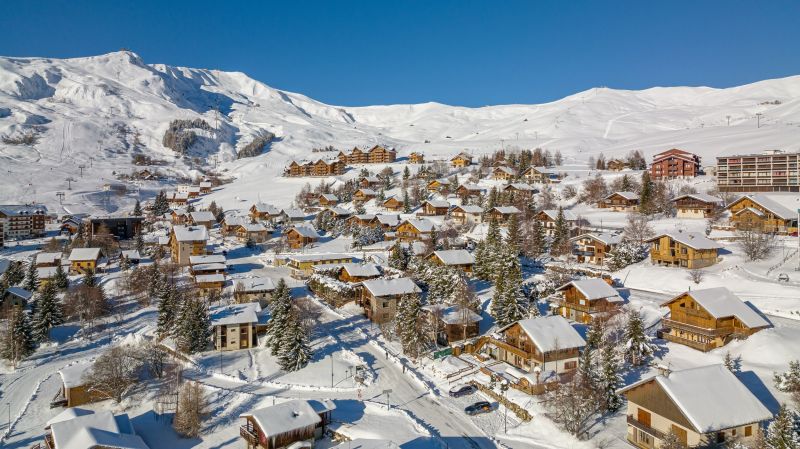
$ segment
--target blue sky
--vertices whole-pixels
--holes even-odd
[[[462,1],[448,0],[235,2],[231,1],[88,1],[0,0],[0,56],[84,57],[127,48],[140,54],[146,62],[241,71],[272,86],[301,93],[331,104],[350,105],[433,102],[472,106],[491,104],[546,102],[596,86],[633,89],[672,85],[705,85],[725,87],[766,79],[800,74],[800,2],[792,1],[577,1]]]

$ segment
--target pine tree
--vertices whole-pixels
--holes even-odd
[[[598,317],[593,318],[589,325],[586,336],[586,344],[588,348],[596,349],[600,348],[604,338],[605,328],[605,321]]]
[[[128,257],[125,257],[124,255],[120,257],[120,261],[119,263],[121,272],[122,271],[126,271],[131,268],[131,263]]]
[[[643,214],[648,215],[653,212],[653,188],[650,176],[649,171],[644,171],[642,175],[640,196],[639,203],[639,211]]]
[[[563,207],[559,207],[555,223],[554,235],[551,246],[551,253],[555,256],[563,255],[569,253],[569,244],[570,232],[568,223],[564,215]]]
[[[144,255],[145,246],[143,236],[141,230],[141,228],[138,228],[135,237],[135,248],[139,253],[140,255]]]
[[[670,430],[671,431],[667,433],[658,449],[687,449],[687,447],[678,436],[674,431]]]
[[[586,347],[580,354],[578,362],[578,373],[585,384],[587,388],[594,390],[597,388],[598,380],[594,351],[590,348]]]
[[[0,346],[0,354],[3,358],[12,362],[12,366],[16,367],[18,362],[33,353],[35,349],[35,344],[28,316],[26,312],[20,307],[12,307],[7,320],[7,329],[2,338],[2,346]]]
[[[69,281],[68,277],[61,264],[57,264],[56,271],[54,277],[51,282],[60,290],[66,290],[69,286]]]
[[[506,243],[518,256],[519,252],[520,242],[521,242],[519,220],[516,214],[512,214],[510,219],[508,223],[506,239]]]
[[[31,292],[35,292],[39,286],[39,282],[37,268],[33,259],[28,264],[28,266],[24,281],[23,288]]]
[[[284,280],[281,278],[278,283],[272,297],[269,307],[270,313],[270,317],[266,327],[266,344],[270,349],[273,355],[278,356],[281,345],[281,340],[284,330],[292,312],[292,304],[290,292]]]
[[[177,323],[177,340],[178,348],[187,353],[191,354],[203,351],[206,349],[212,333],[210,319],[207,307],[203,301],[197,298],[191,298],[185,301],[180,313],[180,318]]]
[[[406,213],[410,213],[411,211],[411,206],[409,198],[408,190],[404,188],[403,191],[402,197],[403,207],[403,212]]]
[[[774,420],[768,427],[765,438],[766,445],[768,449],[796,449],[800,448],[800,436],[797,429],[797,416],[786,404],[782,404]]]
[[[25,272],[23,269],[21,262],[14,262],[12,261],[9,266],[4,276],[9,286],[13,286],[17,285],[25,279]]]
[[[723,361],[724,366],[734,374],[738,373],[740,369],[740,363],[741,361],[739,357],[734,358],[731,354],[730,351],[726,351]]]
[[[624,333],[625,345],[625,357],[630,360],[633,365],[640,365],[644,359],[652,354],[654,349],[648,337],[645,332],[644,323],[639,312],[635,310],[630,310],[627,315],[628,319]]]
[[[424,345],[424,331],[421,321],[421,316],[422,305],[419,295],[413,294],[402,295],[397,305],[396,324],[396,328],[404,353],[413,359],[418,357]]]
[[[88,268],[84,274],[83,281],[83,285],[84,285],[88,287],[96,287],[97,285],[97,280],[94,275],[94,271]]]
[[[151,298],[159,297],[166,282],[166,281],[162,275],[157,258],[150,266],[146,268],[147,296]]]
[[[288,316],[288,321],[285,326],[281,340],[280,348],[278,351],[278,362],[282,369],[286,371],[296,371],[306,367],[312,356],[312,352],[307,340],[306,334],[300,322],[295,313],[290,312]]]
[[[137,199],[134,206],[133,212],[133,216],[141,216],[143,215],[140,203],[138,199]]]
[[[547,246],[546,236],[541,221],[535,219],[534,221],[529,241],[528,251],[528,255],[535,259],[546,252]]]
[[[42,289],[36,301],[37,305],[32,324],[34,338],[40,342],[48,340],[50,331],[54,327],[64,323],[64,316],[62,304],[57,295],[57,288],[53,282],[48,282]]]
[[[623,385],[623,380],[620,374],[621,369],[617,352],[614,345],[607,343],[602,349],[600,355],[601,360],[600,363],[598,377],[598,387],[604,410],[613,412],[618,410],[623,404],[622,398],[617,394],[617,390]]]
[[[161,339],[173,334],[179,310],[179,293],[174,282],[167,282],[158,294],[159,301],[157,323],[157,333]]]

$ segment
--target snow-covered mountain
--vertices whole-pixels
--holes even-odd
[[[70,59],[24,58],[0,58],[0,135],[13,140],[32,132],[39,136],[35,145],[0,143],[0,202],[39,201],[61,212],[55,192],[66,191],[65,210],[99,209],[113,212],[119,199],[111,201],[100,187],[117,173],[130,173],[134,153],[167,162],[162,171],[191,177],[197,164],[208,167],[218,164],[236,179],[229,191],[247,193],[269,191],[289,159],[311,157],[312,148],[332,145],[339,149],[380,143],[398,148],[401,155],[420,149],[430,156],[445,156],[463,150],[480,153],[506,146],[560,150],[568,163],[580,163],[602,152],[609,158],[638,148],[649,155],[675,146],[698,153],[710,164],[717,154],[777,149],[798,150],[800,130],[800,76],[765,81],[727,89],[700,87],[655,88],[639,91],[594,88],[550,103],[535,105],[508,105],[477,108],[455,107],[435,103],[350,108],[327,105],[305,96],[274,89],[241,73],[146,64],[133,52],[118,52],[94,57]],[[198,139],[184,158],[161,144],[171,119],[204,119],[212,129],[198,131]],[[278,136],[261,156],[236,160],[236,153],[266,130]],[[143,196],[160,186],[143,184]],[[69,176],[77,180],[67,192]],[[761,128],[756,127],[756,113],[760,113]]]

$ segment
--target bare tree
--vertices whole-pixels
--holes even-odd
[[[91,329],[94,325],[95,321],[101,317],[106,315],[110,310],[110,304],[102,288],[98,286],[80,285],[67,293],[64,299],[64,306],[67,316],[74,319],[78,319],[81,323],[82,327]]]
[[[559,384],[555,389],[547,394],[546,401],[550,418],[568,432],[580,439],[584,437],[586,432],[593,423],[593,418],[598,412],[601,401],[588,379],[584,379],[580,373],[576,372],[573,378],[568,382]]]
[[[94,363],[91,369],[87,374],[85,379],[89,392],[100,397],[108,397],[119,403],[132,386],[136,384],[142,364],[134,348],[125,346],[115,346],[103,353]]]
[[[739,244],[743,252],[747,257],[749,261],[761,260],[767,258],[772,252],[775,246],[776,234],[764,232],[751,226],[745,226],[738,229],[736,233]]]
[[[696,268],[689,270],[689,276],[692,281],[696,284],[700,284],[700,283],[704,277],[704,273],[705,274],[703,270],[699,268]]]
[[[630,212],[627,217],[627,223],[624,232],[627,237],[641,245],[648,239],[654,235],[654,231],[650,224],[650,218],[646,215],[636,212]]]
[[[207,403],[201,385],[195,382],[186,382],[181,388],[179,393],[178,406],[175,415],[173,425],[176,432],[184,437],[193,438],[197,437],[200,433],[202,422],[207,414]]]
[[[318,305],[308,297],[302,297],[304,298],[299,298],[294,301],[294,307],[296,315],[297,316],[301,326],[307,335],[310,335],[317,324],[322,314],[322,311]]]

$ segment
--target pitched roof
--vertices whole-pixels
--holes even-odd
[[[327,253],[328,254],[319,253],[308,253],[306,254],[294,254],[287,256],[287,259],[297,262],[312,261],[310,262],[319,261],[323,261],[345,259],[349,259],[352,261],[353,257],[345,254]]]
[[[121,251],[121,256],[131,260],[140,260],[141,256],[138,250],[134,249],[132,250],[125,250]]]
[[[299,209],[293,208],[287,208],[281,210],[281,214],[285,215],[290,218],[304,218],[306,217],[306,213]]]
[[[403,278],[389,279],[373,279],[362,282],[363,287],[369,291],[373,296],[377,297],[408,294],[421,292],[421,290],[410,278],[404,277]]]
[[[666,306],[686,294],[692,298],[710,314],[717,319],[734,316],[744,324],[750,328],[770,327],[770,323],[744,302],[740,298],[725,287],[708,288],[708,289],[692,290],[678,295],[662,304],[662,306]]]
[[[90,413],[75,413],[73,418],[60,420],[50,423],[50,429],[54,444],[59,449],[88,449],[103,448],[126,449],[149,449],[147,445],[139,436],[135,434],[126,414],[115,416],[109,411],[104,410],[95,412],[86,410]]]
[[[619,244],[622,240],[622,234],[616,234],[600,232],[596,232],[592,233],[587,233],[579,235],[569,240],[574,241],[586,238],[591,238],[599,241],[607,245],[615,245]]]
[[[209,315],[212,326],[232,325],[241,324],[254,323],[259,321],[258,315],[261,311],[260,305],[256,301],[251,303],[236,304],[221,306],[217,306],[210,308]]]
[[[256,278],[238,279],[235,281],[236,285],[235,289],[241,289],[240,291],[247,293],[251,292],[270,291],[275,290],[276,287],[274,282],[271,278],[263,277],[254,277]]]
[[[772,414],[750,390],[729,370],[722,363],[671,372],[668,376],[660,375],[645,379],[620,389],[621,394],[646,383],[656,382],[670,398],[699,433],[708,433],[743,425],[760,422],[772,418]]]
[[[489,211],[496,211],[502,214],[516,214],[521,212],[520,210],[513,206],[495,206]]]
[[[509,167],[503,166],[498,166],[500,167],[495,167],[493,171],[501,171],[507,174],[513,175],[517,174],[515,170]]]
[[[294,230],[304,237],[308,238],[317,239],[321,237],[317,232],[312,226],[308,225],[296,225],[289,229]]]
[[[721,204],[723,201],[722,199],[708,194],[702,193],[690,193],[692,194],[687,194],[676,197],[673,201],[677,201],[681,199],[687,198],[691,198],[707,203]]]
[[[177,241],[182,242],[189,242],[206,241],[208,237],[207,229],[203,226],[189,226],[175,225],[172,229]]]
[[[456,265],[475,264],[475,257],[468,251],[461,249],[456,249],[454,250],[445,250],[435,251],[431,254],[438,258],[446,265]]]
[[[375,190],[368,188],[359,188],[356,193],[359,192],[366,196],[377,196],[377,192]]]
[[[467,190],[473,191],[477,191],[479,192],[485,190],[485,189],[476,184],[472,184],[468,183],[466,184],[462,184],[458,189],[463,188]]]
[[[328,207],[326,210],[337,216],[347,216],[352,215],[352,212],[348,210],[341,207]]]
[[[338,197],[334,194],[326,193],[324,193],[320,195],[320,198],[324,199],[328,201],[338,201]]]
[[[770,195],[764,194],[748,194],[740,197],[729,205],[728,208],[746,198],[748,198],[765,209],[773,213],[777,217],[787,220],[797,218],[797,210],[800,209],[800,198],[795,194],[783,195],[785,194],[774,194]]]
[[[479,322],[483,319],[481,316],[468,308],[464,309],[461,308],[457,305],[448,306],[443,304],[434,304],[423,306],[423,309],[439,316],[442,321],[446,324],[457,325],[468,323]]]
[[[543,210],[539,213],[543,213],[553,220],[556,220],[558,215],[558,209],[551,209],[547,210]],[[562,208],[565,220],[570,221],[576,221],[578,218],[572,211],[568,210],[563,210]]]
[[[624,191],[617,191],[619,192],[614,192],[606,196],[604,199],[609,199],[614,196],[618,195],[628,200],[639,200],[639,196],[638,194],[634,192]]]
[[[26,301],[30,300],[33,295],[33,293],[23,288],[19,287],[9,287],[5,290],[5,294],[9,294],[20,298]]]
[[[561,291],[565,290],[571,286],[574,286],[587,300],[604,299],[613,302],[622,302],[623,300],[617,291],[607,283],[601,279],[597,278],[587,278],[589,279],[574,280],[567,283],[558,288],[556,291]]]
[[[43,264],[52,264],[58,261],[62,258],[62,253],[58,252],[41,252],[36,255],[35,263],[38,265]]]
[[[69,261],[81,261],[98,260],[100,257],[101,248],[74,248],[71,252],[69,257]]]
[[[400,221],[399,215],[387,214],[379,214],[374,217],[383,225],[392,226],[397,226]]]
[[[58,371],[63,383],[64,387],[71,388],[84,385],[84,379],[83,381],[84,374],[88,372],[92,367],[94,363],[87,361],[82,361],[80,362],[76,362],[64,367]]]
[[[244,229],[244,231],[249,233],[252,232],[265,232],[269,230],[263,225],[259,223],[244,223],[239,225],[240,228]]]
[[[647,240],[647,242],[652,242],[666,236],[680,243],[696,250],[715,249],[722,248],[722,245],[715,241],[708,238],[703,234],[699,232],[682,232],[672,232],[664,233]]]
[[[454,207],[454,210],[459,209],[465,213],[470,214],[479,214],[483,213],[483,208],[479,206],[473,205],[462,205]]]
[[[266,203],[260,202],[256,203],[252,206],[258,213],[265,213],[269,215],[280,215],[280,210],[273,206]]]
[[[504,187],[504,190],[508,190],[513,188],[513,189],[525,191],[534,191],[535,189],[534,187],[526,183],[510,183]]]
[[[450,203],[448,201],[444,200],[427,200],[422,204],[428,204],[432,207],[437,208],[448,208],[450,207]]]
[[[350,276],[359,277],[380,276],[380,272],[376,264],[369,262],[365,263],[348,263],[342,264],[342,269],[344,269]]]
[[[256,423],[264,434],[269,437],[316,425],[322,421],[317,412],[307,400],[291,400],[286,402],[270,406],[256,410],[250,413],[243,413],[240,417],[251,417]]]
[[[567,349],[584,347],[586,342],[574,328],[569,323],[565,318],[560,315],[551,315],[522,320],[508,325],[499,330],[501,332],[515,324],[519,324],[521,328],[531,339],[540,351],[547,352],[559,349]]]
[[[432,232],[434,228],[434,223],[426,219],[407,219],[402,223],[408,223],[421,232]]]
[[[220,263],[225,264],[226,260],[225,256],[221,254],[211,254],[207,255],[193,255],[189,256],[189,260],[191,265],[205,264],[216,263]]]
[[[204,274],[195,276],[195,283],[210,283],[225,282],[225,274]]]
[[[190,216],[193,222],[216,222],[216,219],[213,213],[209,211],[196,211],[190,213]]]

